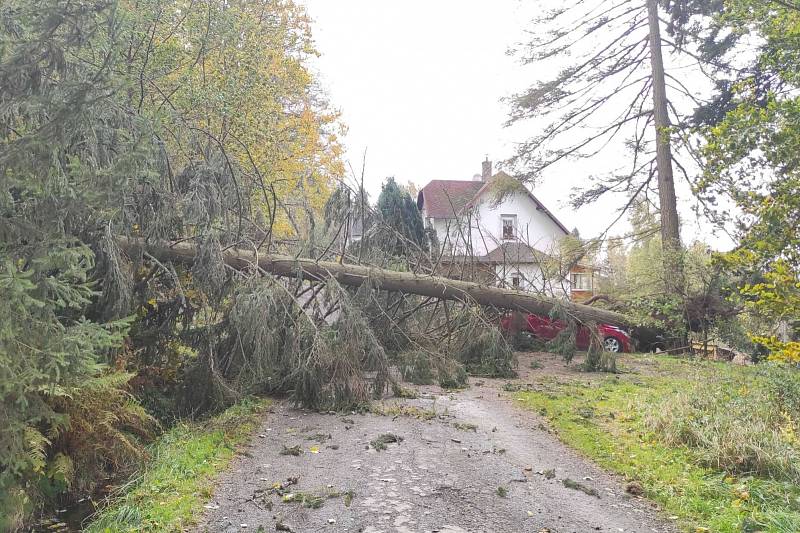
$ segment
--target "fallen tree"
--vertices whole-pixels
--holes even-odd
[[[548,314],[555,308],[582,322],[599,322],[622,326],[632,325],[633,321],[623,314],[526,292],[489,286],[477,283],[435,276],[395,271],[369,266],[347,264],[274,254],[263,255],[240,249],[229,249],[222,252],[224,264],[241,271],[258,270],[282,277],[300,277],[309,281],[324,281],[332,279],[343,285],[359,287],[368,280],[374,288],[389,291],[396,291],[428,297],[491,306],[512,311],[527,313]],[[197,256],[197,250],[193,245],[184,242],[171,245],[148,244],[140,240],[119,238],[120,247],[130,256],[145,252],[159,260],[192,264]]]

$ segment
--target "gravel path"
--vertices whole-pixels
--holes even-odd
[[[542,426],[542,422],[534,413],[518,411],[498,389],[498,382],[489,381],[456,394],[427,387],[416,400],[390,400],[383,403],[386,414],[328,415],[294,409],[286,404],[277,404],[248,448],[222,477],[197,531],[254,531],[335,532],[487,532],[580,533],[596,531],[627,532],[674,532],[674,526],[659,518],[651,502],[625,494],[624,484],[565,447]],[[402,443],[389,443],[386,450],[376,451],[369,443],[385,432],[403,437]],[[303,452],[298,456],[279,454],[284,447],[300,446]],[[565,479],[576,481],[596,496],[565,486]],[[434,409],[438,416],[427,421],[408,414],[430,414]],[[323,497],[302,504],[305,495]],[[397,414],[400,408],[411,410],[405,414]],[[286,487],[271,490],[277,482]]]

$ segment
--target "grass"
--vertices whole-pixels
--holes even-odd
[[[257,425],[260,415],[269,403],[264,400],[246,400],[228,409],[218,416],[201,423],[183,423],[171,429],[149,448],[150,458],[144,471],[121,489],[122,493],[104,509],[99,512],[95,519],[85,530],[91,533],[134,531],[182,531],[193,525],[202,513],[203,506],[211,497],[216,476],[225,469],[235,455],[237,446],[247,440]]]
[[[745,443],[729,449],[722,446],[735,435],[747,435],[750,440],[756,438],[752,432],[734,432],[743,426],[759,427],[778,408],[763,394],[753,395],[751,409],[745,409],[734,400],[750,394],[739,385],[748,382],[749,388],[767,390],[762,370],[719,363],[695,362],[659,356],[635,356],[626,360],[635,363],[640,372],[604,377],[584,374],[573,378],[540,377],[537,389],[514,394],[522,405],[547,417],[559,438],[599,464],[641,485],[645,496],[655,501],[684,531],[745,532],[800,532],[800,486],[789,471],[776,471],[773,464],[784,465],[786,446],[780,454]],[[749,447],[759,449],[760,459],[755,463],[736,457]],[[715,409],[709,411],[708,402],[690,402],[687,397],[716,398]],[[690,417],[696,417],[690,431],[680,426]],[[772,431],[788,432],[793,427],[788,424]],[[717,420],[725,415],[731,419],[723,424]],[[771,422],[789,415],[778,413]]]

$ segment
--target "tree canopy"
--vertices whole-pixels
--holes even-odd
[[[800,63],[800,7],[792,2],[774,1],[730,0],[715,2],[666,2],[673,22],[672,31],[681,42],[695,42],[718,79],[714,96],[694,113],[695,128],[702,141],[697,154],[702,173],[694,184],[709,217],[733,231],[739,244],[735,251],[723,258],[727,267],[741,274],[740,297],[748,308],[773,324],[772,331],[758,337],[773,348],[776,357],[799,360],[797,343],[791,343],[790,329],[797,326],[800,316],[797,299],[800,289],[800,242],[797,229],[800,224],[800,99],[797,95]]]

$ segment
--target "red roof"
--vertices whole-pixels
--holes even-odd
[[[417,204],[420,211],[425,211],[428,217],[437,218],[455,218],[463,208],[474,205],[479,197],[489,189],[489,183],[481,181],[445,180],[432,180],[418,194]],[[565,234],[569,234],[569,230],[547,209],[525,186],[525,192],[536,205],[537,209],[545,213]]]
[[[432,180],[419,192],[417,202],[419,209],[425,211],[429,217],[438,218],[455,218],[459,213],[476,195],[484,185],[484,181]]]

